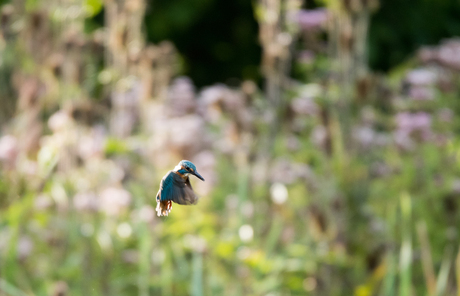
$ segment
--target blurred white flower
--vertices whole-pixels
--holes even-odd
[[[311,97],[303,97],[295,99],[291,103],[291,107],[294,112],[303,115],[313,115],[317,114],[319,110],[318,106]]]
[[[156,249],[152,251],[151,258],[153,264],[158,266],[162,264],[166,258],[166,253],[161,249]]]
[[[201,253],[205,251],[207,247],[207,243],[205,239],[199,236],[191,235],[189,234],[184,237],[184,241],[183,242],[185,247],[189,248],[197,252],[199,252]]]
[[[78,148],[79,154],[84,160],[94,157],[102,156],[104,151],[105,140],[106,132],[103,127],[97,127],[92,129],[90,133],[81,137],[78,142]]]
[[[137,216],[141,221],[146,222],[148,223],[153,221],[155,218],[155,211],[153,207],[149,205],[145,205],[141,207],[141,208],[138,212]]]
[[[323,88],[320,84],[316,83],[309,83],[301,86],[299,90],[300,91],[300,95],[301,97],[316,98],[322,95],[323,93]]]
[[[52,186],[51,189],[51,196],[58,207],[59,210],[63,210],[63,211],[67,210],[68,206],[69,203],[67,194],[65,189],[63,185],[55,182]]]
[[[460,179],[454,179],[452,182],[451,189],[454,193],[459,194],[460,192]]]
[[[101,231],[97,236],[97,240],[102,250],[110,250],[112,247],[112,241],[111,237],[107,232],[103,231]]]
[[[63,131],[67,129],[72,125],[73,121],[73,120],[66,111],[62,110],[59,110],[59,111],[55,113],[49,118],[48,123],[49,128],[54,132]]]
[[[371,128],[367,126],[362,126],[360,127],[355,127],[353,131],[353,136],[364,148],[368,148],[372,145],[376,135],[375,131]]]
[[[24,259],[30,255],[34,247],[33,241],[27,236],[23,236],[19,238],[17,248],[17,254],[20,259]]]
[[[285,185],[281,183],[274,183],[270,188],[270,192],[272,201],[277,204],[282,204],[286,202],[288,198],[288,191]]]
[[[86,192],[84,193],[78,193],[74,196],[73,201],[74,206],[76,210],[81,211],[88,211],[97,210],[98,208],[98,200],[96,194],[91,192]]]
[[[129,192],[122,188],[116,187],[110,187],[103,190],[100,194],[100,207],[107,215],[112,216],[117,216],[121,214],[131,203],[131,196]]]
[[[238,232],[239,234],[240,239],[244,242],[248,242],[252,241],[254,233],[252,226],[245,224],[240,227]]]
[[[12,164],[16,159],[18,152],[18,143],[17,139],[13,136],[9,135],[6,135],[0,138],[0,160],[5,161],[8,163]]]
[[[25,175],[27,175],[32,176],[37,174],[38,170],[38,166],[37,162],[24,158],[20,159],[17,165],[17,170]]]
[[[123,238],[128,238],[130,237],[132,233],[132,229],[130,225],[126,222],[122,222],[124,223],[119,224],[117,228],[117,232],[120,237]]]

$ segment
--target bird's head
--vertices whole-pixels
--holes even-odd
[[[179,162],[179,163],[174,169],[174,171],[179,173],[182,175],[188,176],[190,174],[195,175],[195,176],[203,181],[205,181],[205,180],[196,170],[196,169],[195,165],[191,162],[187,160],[183,160]]]

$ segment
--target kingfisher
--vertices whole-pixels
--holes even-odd
[[[187,160],[181,160],[177,166],[163,177],[161,181],[159,190],[156,197],[157,204],[156,211],[158,216],[168,216],[168,215],[172,208],[172,202],[183,205],[192,205],[197,203],[198,199],[194,192],[189,179],[189,175],[193,175],[205,182],[205,179],[197,172],[194,164]]]

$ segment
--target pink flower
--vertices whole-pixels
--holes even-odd
[[[398,129],[409,132],[409,133],[415,130],[425,130],[430,129],[431,125],[431,115],[425,112],[412,113],[404,112],[396,115],[396,120]]]
[[[19,152],[18,149],[18,142],[16,138],[10,135],[6,135],[1,138],[0,139],[0,160],[1,160],[9,164],[13,164],[14,163]]]
[[[427,113],[423,112],[413,113],[403,112],[396,115],[397,130],[395,131],[394,138],[397,144],[402,147],[406,149],[412,148],[413,144],[412,137],[415,135],[421,136],[421,140],[429,140],[433,134],[431,130],[431,115]]]
[[[366,126],[361,126],[363,127],[358,127],[354,128],[353,133],[353,137],[365,148],[366,148],[370,147],[373,143],[376,136],[376,134],[374,130],[370,127]]]
[[[190,78],[186,77],[179,77],[174,80],[169,88],[167,98],[167,103],[169,110],[170,115],[175,116],[181,116],[192,113],[194,112],[196,107],[195,90],[193,83]]]
[[[298,98],[293,100],[291,103],[291,107],[293,111],[299,114],[306,115],[313,115],[317,114],[319,109],[317,104],[314,102],[313,98],[307,97],[301,97],[303,98]]]
[[[315,59],[315,54],[313,51],[309,50],[303,50],[299,52],[297,56],[298,61],[305,64],[312,64]]]
[[[33,250],[34,246],[33,242],[30,238],[26,236],[22,236],[19,240],[18,242],[17,249],[17,254],[20,259],[24,259],[30,255]]]
[[[81,211],[88,211],[97,210],[98,206],[98,200],[96,194],[89,192],[87,193],[78,193],[74,196],[73,201],[74,206],[76,210]]]
[[[34,201],[34,205],[37,210],[45,210],[52,206],[53,205],[53,201],[51,197],[49,195],[43,194],[37,195]]]
[[[406,81],[411,84],[420,86],[421,85],[432,85],[436,83],[438,78],[437,74],[435,72],[428,69],[417,69],[409,72],[406,76]]]
[[[438,60],[443,64],[448,67],[450,67],[456,69],[460,69],[460,40],[456,39],[454,39],[446,42],[442,45],[441,46],[438,51]]]
[[[318,9],[306,10],[300,10],[297,14],[295,18],[301,29],[306,30],[315,30],[325,26],[326,23],[328,19],[328,12],[326,9],[322,8],[316,8]]]
[[[417,100],[430,100],[434,99],[435,95],[434,89],[430,87],[422,86],[412,86],[409,91],[409,95],[412,99]]]

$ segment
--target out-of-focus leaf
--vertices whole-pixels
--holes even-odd
[[[84,7],[87,12],[88,16],[88,17],[92,17],[96,15],[102,10],[103,6],[103,2],[100,0],[84,0]]]

